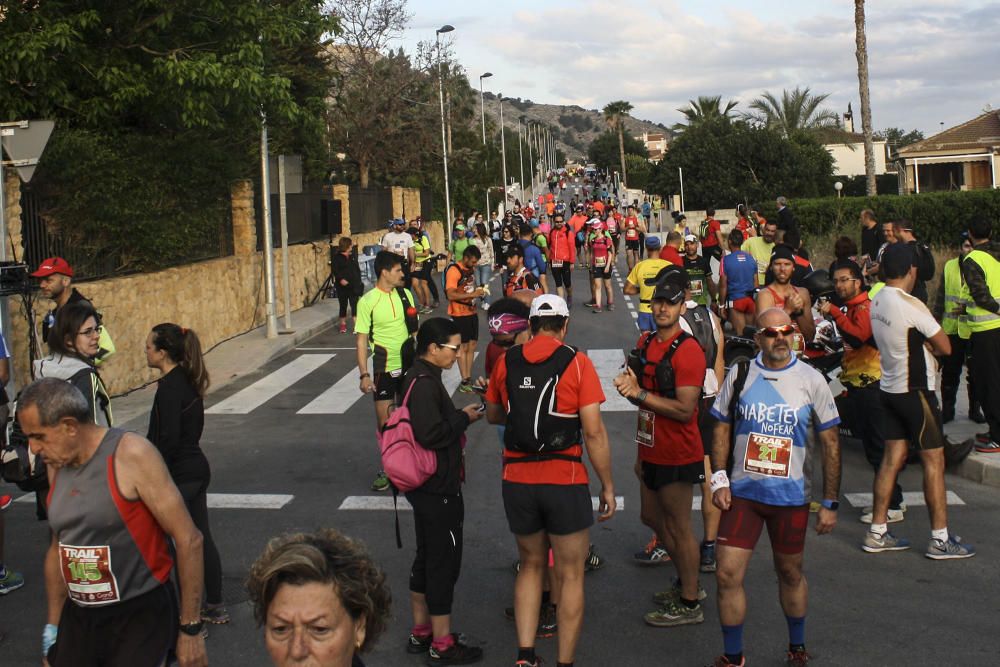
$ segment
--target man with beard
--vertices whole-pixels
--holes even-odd
[[[771,258],[771,269],[774,275],[774,282],[758,292],[756,299],[756,311],[761,314],[768,309],[776,307],[786,311],[797,334],[792,342],[794,352],[802,351],[805,343],[812,340],[815,333],[815,323],[813,319],[809,293],[805,288],[792,285],[791,280],[796,266],[794,256],[791,250],[785,246],[776,246]]]

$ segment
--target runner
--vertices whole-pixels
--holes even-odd
[[[413,225],[407,229],[413,240],[412,250],[414,255],[411,286],[421,304],[420,313],[429,313],[434,309],[430,306],[432,302],[429,286],[432,282],[431,271],[432,254],[429,237],[417,226]]]
[[[750,253],[740,249],[743,242],[743,234],[738,230],[733,230],[729,236],[729,245],[730,253],[724,257],[720,270],[720,284],[719,291],[720,305],[737,336],[741,336],[746,326],[754,321],[756,309],[754,294],[758,286],[758,270],[756,261]]]
[[[645,226],[636,215],[635,208],[629,205],[627,214],[622,223],[622,228],[624,233],[627,265],[630,272],[639,259],[641,246],[640,235],[646,232]]]
[[[355,321],[356,349],[361,393],[373,393],[377,430],[381,430],[388,416],[389,408],[400,396],[400,386],[405,372],[413,361],[414,335],[417,329],[417,313],[412,293],[405,287],[402,256],[388,251],[381,251],[376,255],[373,265],[377,279],[376,286],[358,300],[358,313]],[[389,490],[389,480],[381,469],[370,487],[375,491]],[[372,371],[367,370],[369,349],[372,353]]]
[[[547,292],[548,288],[546,274],[547,266],[544,254],[535,242],[535,233],[528,223],[518,225],[519,244],[524,251],[525,264],[540,282],[543,292]]]
[[[550,545],[554,555],[553,574],[559,593],[556,615],[559,628],[558,665],[572,665],[583,618],[584,602],[583,575],[589,547],[589,528],[593,521],[587,469],[582,463],[582,441],[601,485],[598,511],[603,522],[616,513],[607,434],[600,413],[600,404],[605,400],[595,368],[589,358],[563,343],[569,328],[569,311],[564,301],[554,294],[536,297],[530,310],[533,340],[510,349],[493,369],[487,392],[487,417],[492,424],[506,424],[503,481],[504,506],[510,528],[517,540],[521,564],[515,586],[515,611],[518,639],[517,667],[536,667],[541,663],[535,652],[544,571]],[[534,416],[550,400],[555,400],[555,409],[544,412],[537,423]],[[559,377],[554,386],[537,380]]]
[[[717,263],[721,263],[723,255],[722,250],[726,242],[723,235],[720,222],[715,219],[715,210],[711,208],[706,210],[706,218],[702,222],[700,226],[700,239],[702,247],[702,253],[707,260],[715,259]]]
[[[687,272],[690,282],[691,300],[701,305],[708,306],[717,301],[718,297],[717,290],[709,255],[701,256],[698,252],[698,238],[694,235],[689,235],[684,238],[684,247],[683,266]]]
[[[762,528],[766,524],[779,586],[779,597],[788,627],[789,639],[786,665],[804,667],[810,658],[805,645],[805,621],[808,591],[802,568],[811,493],[811,474],[816,438],[822,443],[823,499],[817,516],[816,533],[828,534],[836,524],[841,471],[838,429],[839,418],[832,394],[821,374],[795,357],[789,344],[793,328],[786,312],[773,307],[759,314],[757,341],[761,351],[748,366],[731,368],[711,411],[717,419],[711,456],[713,501],[723,512],[719,530],[717,553],[718,604],[725,652],[714,661],[715,667],[746,665],[743,654],[743,627],[747,604],[743,582]],[[731,483],[726,471],[730,457],[733,462]]]
[[[592,303],[587,305],[592,306],[592,313],[602,313],[601,303],[602,291],[607,290],[607,307],[609,311],[614,311],[613,294],[613,288],[611,280],[615,258],[612,238],[598,219],[591,221],[591,231],[588,237],[587,244],[591,254],[593,267],[591,272],[592,284]]]
[[[53,537],[44,561],[49,614],[42,639],[43,653],[51,667],[104,664],[157,667],[164,664],[172,647],[182,667],[207,665],[201,615],[203,582],[202,537],[185,509],[183,500],[154,446],[136,434],[93,424],[86,399],[74,386],[55,378],[40,379],[23,390],[18,403],[18,419],[32,450],[46,462],[50,486],[48,516]],[[176,553],[180,600],[179,610],[170,576],[174,566],[168,545],[168,536]]]
[[[548,236],[549,256],[549,264],[552,270],[557,293],[567,301],[567,307],[572,307],[572,271],[576,258],[575,240],[572,228],[565,224],[563,214],[557,212],[553,217],[553,227]]]
[[[411,283],[411,267],[414,261],[414,244],[413,237],[404,230],[406,224],[404,220],[400,218],[392,220],[388,223],[389,230],[383,237],[381,243],[383,249],[401,256],[404,260],[403,268],[404,274],[404,284],[408,287]]]
[[[515,245],[507,252],[506,261],[507,273],[509,277],[504,287],[504,295],[511,298],[518,290],[531,290],[537,294],[541,294],[540,283],[532,272],[528,270],[524,263],[524,251],[519,245]]]
[[[773,307],[782,308],[792,320],[796,333],[792,341],[793,352],[803,352],[806,342],[812,341],[815,334],[815,324],[812,313],[810,296],[806,288],[793,286],[790,281],[795,269],[795,264],[792,251],[784,246],[777,246],[772,254],[771,267],[775,277],[774,282],[758,292],[756,299],[756,309],[760,314]]]
[[[585,207],[582,205],[577,205],[573,215],[566,224],[572,229],[575,236],[575,243],[577,259],[577,268],[583,268],[587,262],[585,250],[586,227],[588,222],[588,217],[585,212]]]
[[[654,332],[656,328],[652,315],[651,300],[655,286],[647,283],[649,279],[654,278],[665,267],[671,263],[660,257],[660,239],[655,236],[646,236],[645,243],[647,251],[647,258],[637,263],[628,274],[623,290],[626,295],[639,295],[639,301],[637,325],[640,331]],[[646,553],[651,553],[652,549],[648,549]]]
[[[889,502],[899,473],[905,464],[910,445],[919,452],[923,472],[925,501],[930,515],[931,535],[925,554],[928,558],[940,560],[972,557],[976,550],[948,532],[947,524],[944,446],[945,442],[936,395],[937,363],[933,356],[947,356],[950,352],[950,343],[947,336],[922,302],[910,294],[917,280],[916,260],[911,244],[895,243],[885,250],[880,261],[880,269],[886,284],[875,296],[871,305],[872,331],[880,356],[882,406],[885,411],[885,454],[875,480],[872,523],[861,547],[867,552],[899,551],[910,547],[909,541],[892,535],[887,528]]]
[[[479,335],[479,323],[475,299],[488,295],[484,288],[475,286],[475,268],[481,256],[479,249],[474,245],[468,245],[464,250],[460,262],[451,264],[446,271],[446,296],[449,300],[448,313],[458,325],[461,338],[461,348],[457,359],[461,380],[458,390],[467,393],[472,391],[471,372]]]
[[[615,388],[639,407],[636,441],[638,448],[635,472],[640,481],[642,521],[655,531],[677,567],[678,584],[653,597],[661,607],[644,615],[646,624],[662,627],[701,623],[704,619],[698,582],[698,545],[691,526],[692,485],[705,481],[704,454],[698,427],[698,403],[705,378],[705,355],[695,339],[681,330],[679,320],[684,310],[686,276],[682,270],[666,267],[656,285],[652,297],[653,316],[657,329],[643,334],[630,356],[627,369],[614,380]]]
[[[777,227],[776,223],[764,222],[761,228],[761,235],[746,239],[741,247],[743,251],[748,252],[756,261],[758,269],[758,285],[762,287],[765,283],[767,270],[770,264],[772,251],[774,250]]]

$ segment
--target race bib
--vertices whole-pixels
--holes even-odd
[[[788,478],[792,448],[792,438],[773,436],[750,432],[744,462],[744,470],[749,473]]]
[[[551,260],[551,266],[554,268],[562,268],[565,262],[561,261],[557,261],[553,260],[552,262]]]
[[[607,257],[595,257],[594,262],[595,266],[600,268],[605,266],[607,261]]]
[[[67,586],[68,596],[80,605],[101,605],[120,602],[120,596],[116,578],[111,567],[110,546],[73,546],[59,543],[59,551],[62,574]]]
[[[626,231],[626,239],[630,240],[634,240],[638,239],[638,231],[633,228],[631,228]]]
[[[692,295],[696,297],[702,295],[704,291],[704,281],[700,279],[690,279],[690,287]]]
[[[638,445],[652,448],[654,445],[654,432],[655,414],[649,410],[640,408],[638,412],[638,420],[637,431],[635,440]]]

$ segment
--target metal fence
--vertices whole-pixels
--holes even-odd
[[[384,230],[388,221],[393,218],[392,194],[390,188],[362,188],[358,186],[350,186],[349,193],[349,208],[350,226],[352,234]]]
[[[295,194],[286,194],[286,208],[288,239],[289,244],[302,243],[326,238],[329,234],[329,230],[323,226],[323,200],[329,200],[329,196],[320,191],[311,191]],[[272,192],[270,199],[270,211],[272,234],[274,247],[280,247],[281,242],[280,229],[280,196]],[[255,206],[257,233],[257,250],[263,250],[263,214],[261,206]]]

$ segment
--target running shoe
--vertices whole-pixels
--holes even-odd
[[[811,657],[809,653],[803,648],[792,651],[788,651],[786,655],[786,667],[804,667],[809,661]]]
[[[541,658],[537,657],[534,662],[530,662],[526,660],[517,660],[514,667],[539,667],[543,664]]]
[[[458,389],[460,392],[467,393],[473,393],[471,378],[466,378],[459,384]]]
[[[971,545],[961,543],[961,537],[950,535],[947,541],[933,539],[929,540],[927,549],[924,555],[928,558],[936,560],[959,559],[969,558],[976,554],[975,548]]]
[[[8,568],[5,571],[5,575],[0,580],[0,595],[5,595],[24,586],[24,580],[21,574]]]
[[[539,611],[539,618],[536,633],[536,638],[548,638],[555,635],[557,628],[557,618],[555,605],[543,602]],[[512,621],[516,619],[514,607],[507,607],[504,611],[505,618]]]
[[[346,323],[341,323],[338,329],[340,334],[346,334],[347,332],[347,328]]]
[[[887,531],[884,535],[879,535],[868,530],[863,541],[862,548],[865,552],[876,553],[890,551],[899,551],[909,549],[911,545],[909,541],[905,538],[897,538]]]
[[[987,443],[983,443],[977,442],[975,446],[975,450],[980,453],[990,454],[993,453],[1000,453],[1000,443],[991,440]]]
[[[453,632],[454,642],[448,649],[439,650],[434,648],[433,644],[429,647],[426,665],[440,665],[469,664],[481,661],[483,657],[483,648],[466,644],[464,638]]]
[[[604,566],[604,562],[596,552],[595,552],[593,544],[591,544],[585,564],[585,572],[595,571]]]
[[[635,553],[633,558],[636,563],[642,565],[655,565],[664,564],[670,561],[670,556],[659,542],[655,535],[642,551]]]
[[[601,307],[600,306],[596,306],[592,308],[592,312],[595,313],[602,313],[603,311]]]
[[[592,300],[588,302],[583,303],[585,307],[591,308],[596,306],[596,302]]]
[[[13,496],[9,495],[2,495],[0,498],[0,510],[4,510],[8,508],[12,504],[13,500]]]
[[[228,611],[224,604],[221,603],[216,605],[206,605],[201,612],[201,617],[203,621],[213,624],[225,624],[229,623],[231,619]]]
[[[706,573],[715,572],[717,569],[717,563],[715,555],[715,544],[707,545],[703,543],[700,548],[700,571]]]
[[[371,485],[371,490],[374,491],[381,492],[389,490],[390,486],[390,482],[385,472],[380,470],[378,474]]]
[[[732,663],[723,655],[717,657],[711,665],[706,665],[706,667],[745,667],[746,663],[745,657],[741,658],[740,663]]]
[[[700,603],[693,608],[677,601],[671,602],[655,610],[644,615],[644,621],[649,625],[657,627],[671,627],[690,624],[698,624],[704,622],[704,615]]]
[[[420,313],[422,314],[426,314],[432,312],[433,312],[434,308],[430,306],[425,306],[420,308]]]
[[[904,520],[905,516],[903,509],[893,509],[889,508],[887,516],[887,522],[890,523],[900,522]],[[873,519],[873,511],[870,510],[860,516],[860,520],[862,523],[871,524]]]
[[[990,443],[991,439],[989,431],[984,432],[975,434],[975,439],[977,443],[985,444]]]
[[[607,306],[607,310],[610,311],[614,311],[615,309],[614,303],[609,303]]]
[[[416,654],[426,653],[430,648],[432,640],[432,636],[431,634],[420,636],[411,633],[408,638],[406,649],[407,653]]]
[[[674,578],[671,588],[665,591],[654,593],[653,600],[656,604],[663,605],[673,602],[679,602],[681,593],[680,586],[680,582],[678,578]],[[698,590],[698,600],[701,601],[707,599],[707,592],[699,583]]]

